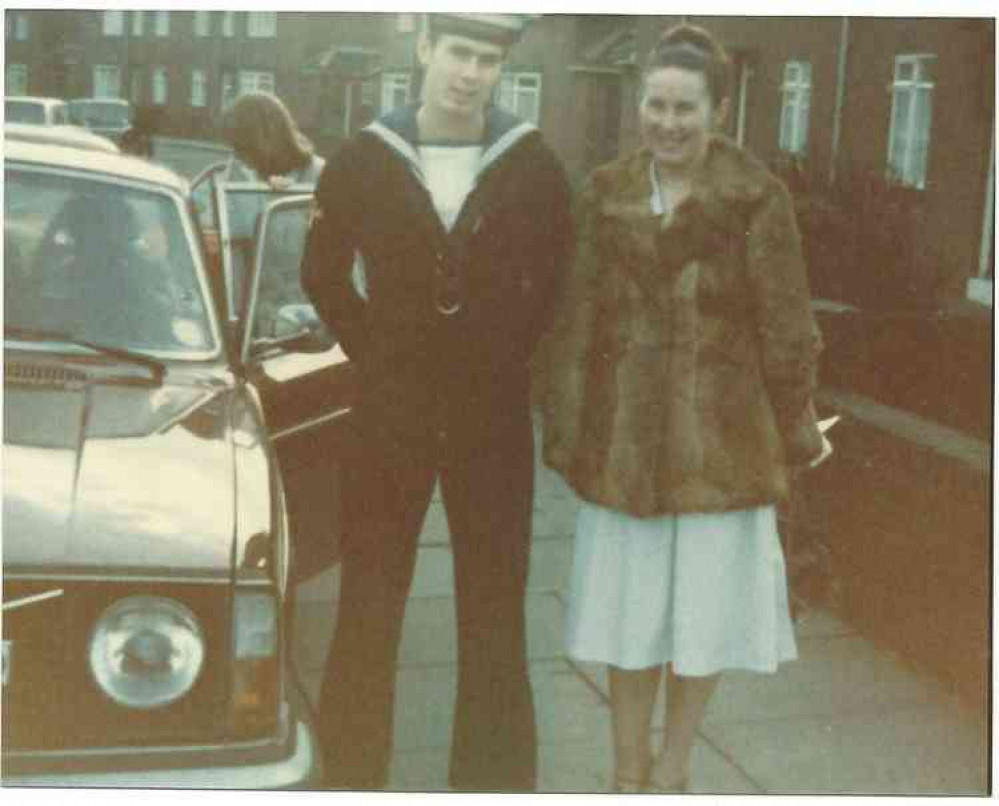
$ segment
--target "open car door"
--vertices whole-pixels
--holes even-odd
[[[300,270],[313,204],[312,196],[296,195],[270,202],[260,216],[252,246],[254,262],[248,280],[241,359],[250,379],[260,393],[271,440],[278,455],[289,504],[295,561],[293,574],[300,579],[337,559],[337,527],[340,521],[338,486],[339,473],[353,443],[349,433],[351,408],[355,397],[351,365],[343,351],[319,320],[300,283]]]

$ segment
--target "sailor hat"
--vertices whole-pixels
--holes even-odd
[[[466,13],[428,13],[427,18],[427,29],[433,35],[450,34],[508,47],[516,43],[523,34],[525,26],[524,15],[512,14]]]

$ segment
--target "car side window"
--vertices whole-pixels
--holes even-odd
[[[256,281],[252,303],[251,352],[257,352],[275,343],[309,334],[332,344],[302,286],[300,271],[313,205],[311,199],[301,197],[272,204],[259,220],[257,236],[259,274]]]

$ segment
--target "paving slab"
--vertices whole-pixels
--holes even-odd
[[[692,790],[696,793],[731,794],[789,793],[794,794],[982,795],[987,784],[988,746],[985,726],[931,680],[865,638],[828,609],[806,608],[795,626],[800,657],[772,675],[726,672],[710,705],[692,759]],[[570,662],[564,657],[563,636],[566,591],[578,501],[558,475],[540,466],[537,475],[528,611],[528,649],[539,736],[539,791],[574,793],[606,792],[611,780],[613,761],[605,665]],[[393,791],[446,792],[447,766],[456,681],[456,652],[451,554],[445,514],[438,486],[424,524],[400,650],[396,707],[396,748],[388,786]],[[331,635],[339,588],[339,570],[336,566],[300,584],[294,644],[305,689],[314,700]],[[655,731],[662,732],[662,700],[656,709]]]
[[[799,659],[783,664],[774,675],[731,670],[724,674],[705,716],[704,725],[712,724],[800,717],[815,717],[864,713],[886,713],[898,708],[931,703],[939,696],[938,690],[909,670],[888,653],[879,650],[868,641],[856,636],[805,639],[799,641]]]
[[[710,742],[732,759],[769,793],[802,794],[964,795],[985,794],[987,764],[981,734],[966,723],[943,714],[933,706],[918,706],[889,713],[856,714],[763,721],[737,724],[706,724],[703,732]]]

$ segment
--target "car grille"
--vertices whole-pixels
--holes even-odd
[[[228,584],[172,583],[152,583],[4,578],[3,638],[6,645],[2,740],[5,754],[15,751],[68,750],[81,748],[212,742],[223,738],[229,646],[228,620],[221,615],[229,612]],[[136,710],[117,705],[101,691],[91,676],[88,655],[89,640],[97,620],[108,606],[127,595],[151,595],[172,597],[188,606],[199,617],[206,642],[205,662],[195,687],[179,701],[158,709]],[[40,597],[22,607],[15,607],[19,600]],[[63,594],[42,599],[45,594],[59,590]]]
[[[8,362],[5,367],[5,383],[27,386],[53,388],[76,388],[84,385],[89,377],[82,371],[58,365],[49,365],[38,363],[16,362]]]

